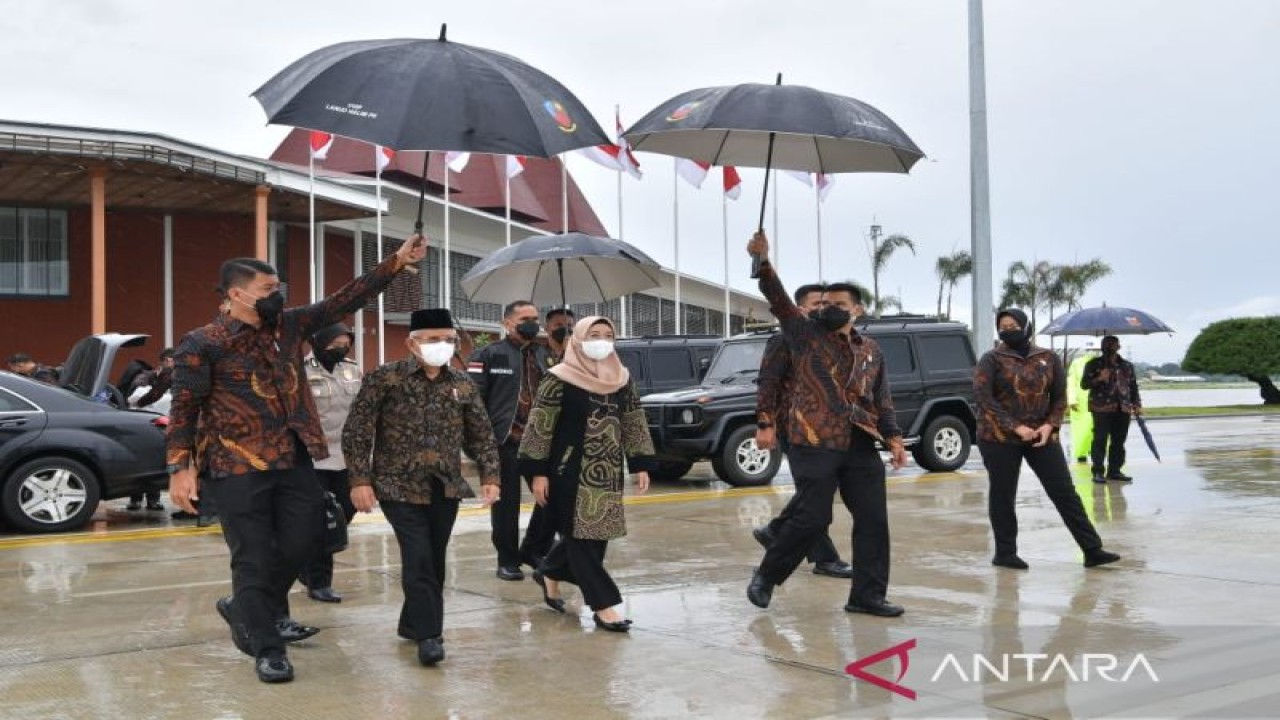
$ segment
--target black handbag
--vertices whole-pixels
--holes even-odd
[[[345,550],[349,543],[346,517],[344,509],[334,494],[330,492],[324,492],[324,524],[322,536],[322,545],[326,553],[333,554]]]

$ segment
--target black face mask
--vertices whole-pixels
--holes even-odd
[[[331,374],[339,362],[340,362],[348,355],[349,348],[341,348],[326,349],[314,352],[316,360]]]
[[[536,321],[525,321],[517,325],[515,329],[518,335],[526,341],[530,341],[536,338],[540,329],[540,324]]]
[[[809,312],[809,318],[826,331],[831,332],[837,331],[845,327],[852,318],[852,314],[848,311],[833,305]]]
[[[276,291],[265,297],[257,299],[253,306],[259,317],[265,325],[270,326],[276,325],[283,311],[285,300],[282,292]]]
[[[556,343],[563,344],[566,340],[569,334],[569,326],[561,326],[552,331],[550,335],[551,337]]]
[[[1012,349],[1019,350],[1025,348],[1029,341],[1026,331],[1021,328],[1016,330],[1003,330],[999,332],[999,338],[1004,344]]]

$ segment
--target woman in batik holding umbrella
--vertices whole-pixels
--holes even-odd
[[[562,362],[549,370],[539,388],[519,451],[521,474],[533,477],[532,488],[536,502],[547,507],[562,536],[533,575],[543,589],[545,603],[557,612],[565,612],[559,582],[578,584],[599,628],[614,632],[627,632],[632,624],[617,611],[622,596],[603,564],[608,541],[626,535],[623,501],[624,474],[627,469],[635,476],[637,492],[647,491],[654,450],[635,387],[614,349],[614,323],[600,316],[582,318],[575,326]]]

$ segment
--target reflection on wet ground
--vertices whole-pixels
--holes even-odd
[[[434,670],[415,665],[413,647],[394,636],[400,598],[398,546],[380,516],[364,516],[352,529],[353,546],[338,557],[335,586],[347,596],[341,605],[321,605],[295,593],[292,614],[325,630],[291,650],[299,678],[287,686],[263,686],[231,643],[212,603],[229,588],[225,546],[217,528],[198,529],[159,514],[128,513],[117,500],[87,532],[51,537],[0,535],[0,682],[5,717],[487,718],[492,717],[664,718],[985,717],[1133,716],[1272,717],[1280,705],[1280,572],[1279,417],[1151,423],[1165,461],[1157,464],[1137,439],[1129,443],[1131,484],[1093,484],[1086,466],[1074,466],[1077,489],[1108,546],[1126,557],[1116,566],[1089,571],[1033,476],[1024,473],[1019,494],[1020,553],[1033,566],[1026,573],[991,567],[984,473],[976,461],[957,473],[928,476],[912,470],[892,477],[889,499],[894,545],[891,599],[907,607],[907,616],[892,621],[842,612],[849,584],[800,569],[763,612],[746,603],[745,584],[761,553],[749,531],[775,514],[791,495],[788,477],[769,488],[729,489],[700,467],[684,482],[662,485],[628,505],[629,537],[610,546],[608,559],[636,625],[629,637],[596,632],[576,590],[568,593],[570,613],[562,617],[543,608],[535,584],[497,581],[484,510],[464,509],[451,549],[446,598],[447,661]],[[839,511],[830,532],[848,557],[851,531],[848,515]]]

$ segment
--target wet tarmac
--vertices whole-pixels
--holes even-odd
[[[1020,553],[1032,566],[1028,572],[993,568],[986,512],[986,478],[976,460],[957,474],[926,475],[913,468],[891,477],[889,504],[894,545],[890,599],[908,609],[900,619],[845,614],[848,582],[813,575],[804,564],[763,612],[746,602],[745,586],[761,554],[749,531],[768,520],[790,497],[789,477],[768,488],[728,489],[701,466],[683,483],[662,485],[628,505],[629,537],[610,545],[608,561],[635,625],[629,636],[597,631],[571,587],[567,617],[545,609],[535,583],[497,580],[485,511],[464,509],[452,543],[446,598],[446,661],[433,669],[416,664],[414,646],[394,635],[400,600],[398,546],[380,515],[362,516],[352,530],[352,547],[337,557],[336,586],[346,600],[330,606],[293,594],[293,616],[324,631],[290,648],[298,679],[284,686],[259,684],[249,660],[236,651],[212,605],[230,590],[226,551],[218,530],[171,521],[166,513],[125,512],[119,500],[86,532],[53,536],[0,536],[0,715],[7,718],[428,718],[1271,717],[1280,714],[1280,417],[1152,422],[1165,462],[1157,465],[1135,435],[1129,442],[1131,484],[1095,485],[1079,465],[1077,488],[1109,548],[1125,556],[1119,564],[1089,570],[1033,477],[1025,473],[1019,495]],[[838,506],[832,532],[843,556],[849,557],[849,517]]]

